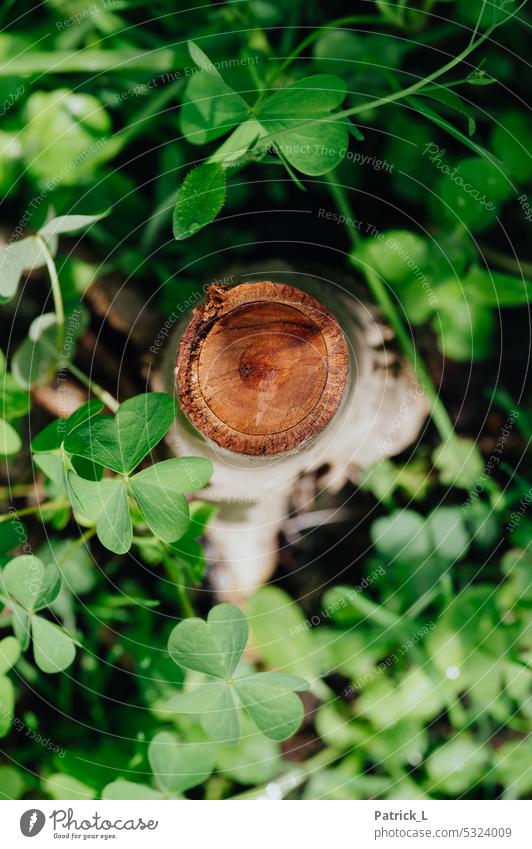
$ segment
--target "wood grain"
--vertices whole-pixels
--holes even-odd
[[[229,287],[211,286],[204,304],[194,310],[193,317],[183,336],[178,352],[176,372],[180,405],[195,427],[221,447],[245,455],[270,455],[294,450],[319,433],[331,419],[338,408],[346,386],[349,364],[348,352],[342,331],[337,321],[327,309],[309,294],[284,284],[262,281]]]

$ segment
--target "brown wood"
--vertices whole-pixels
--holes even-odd
[[[337,321],[321,303],[307,293],[284,284],[263,281],[230,287],[210,286],[205,304],[196,309],[180,343],[176,369],[180,406],[197,428],[221,447],[246,455],[270,455],[293,450],[319,433],[331,419],[338,408],[346,386],[349,363],[348,352],[342,331]]]

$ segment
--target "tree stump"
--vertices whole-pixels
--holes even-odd
[[[321,432],[335,414],[343,397],[349,369],[348,351],[341,328],[332,314],[311,295],[287,285],[262,281],[229,287],[211,286],[204,304],[197,309],[182,338],[177,359],[177,382],[181,408],[200,431],[220,447],[249,456],[273,455],[299,448]]]
[[[405,449],[417,436],[427,414],[427,402],[411,368],[394,349],[393,331],[379,320],[378,310],[348,293],[347,286],[335,292],[322,278],[299,274],[284,263],[277,263],[276,273],[267,281],[252,269],[239,270],[239,283],[229,288],[215,284],[208,292],[205,302],[183,317],[168,340],[162,369],[153,373],[152,388],[177,393],[181,411],[167,439],[176,455],[203,455],[214,463],[214,475],[201,497],[219,504],[219,511],[208,532],[211,583],[222,599],[240,603],[271,576],[277,565],[277,537],[289,510],[291,495],[302,475],[309,481],[312,493],[316,487],[316,470],[320,468],[320,486],[336,492],[349,481],[357,482],[361,469]]]

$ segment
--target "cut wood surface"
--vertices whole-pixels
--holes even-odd
[[[349,367],[348,351],[341,328],[332,314],[317,300],[307,293],[285,284],[260,281],[229,287],[211,286],[204,304],[197,308],[181,342],[177,359],[177,379],[180,405],[197,428],[221,447],[246,455],[272,455],[296,449],[322,431],[337,411],[345,390]]]
[[[351,371],[342,402],[322,433],[295,451],[262,456],[240,454],[222,449],[197,426],[193,429],[183,416],[179,416],[167,438],[172,450],[179,456],[200,455],[208,457],[214,464],[213,478],[201,497],[219,504],[219,512],[208,528],[208,554],[212,565],[209,573],[210,583],[222,600],[240,603],[262,583],[270,579],[279,561],[278,534],[294,505],[293,494],[306,481],[307,494],[297,509],[312,510],[314,497],[323,488],[336,493],[349,481],[356,484],[360,478],[360,471],[378,460],[401,452],[416,439],[427,415],[427,403],[412,369],[396,352],[393,331],[382,322],[378,310],[348,292],[353,282],[348,278],[339,280],[336,289],[324,282],[327,273],[302,274],[283,261],[269,259],[267,267],[272,279],[282,287],[287,279],[311,291],[319,304],[326,303],[340,317],[351,356]],[[215,288],[206,314],[202,311],[178,324],[168,342],[162,368],[151,370],[150,377],[153,390],[175,391],[176,353],[181,344],[179,359],[184,351],[184,334],[191,354],[197,328],[211,329],[221,307]],[[253,289],[264,282],[264,270],[250,266],[235,269],[234,277],[245,275],[246,283],[237,285],[232,289]]]

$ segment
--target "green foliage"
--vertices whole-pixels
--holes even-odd
[[[186,239],[192,235],[215,218],[224,204],[226,193],[226,181],[224,172],[220,164],[216,163],[200,165],[188,174],[178,192],[173,215],[173,229],[174,237],[178,240]]]
[[[167,706],[178,713],[200,714],[203,729],[213,741],[230,744],[237,743],[240,737],[240,728],[237,707],[239,701],[262,733],[274,740],[283,740],[293,735],[301,723],[303,716],[303,705],[293,691],[306,689],[305,679],[278,672],[268,672],[249,675],[239,669],[239,663],[248,640],[248,626],[245,616],[234,605],[220,604],[211,609],[206,620],[190,619],[176,625],[169,637],[168,652],[177,665],[208,675],[208,680],[185,693],[175,697]]]
[[[75,643],[68,633],[54,623],[36,614],[40,611],[50,606],[57,597],[61,587],[61,576],[56,566],[50,562],[45,564],[38,558],[31,555],[21,555],[8,562],[1,573],[1,580],[4,603],[12,608],[12,622],[14,633],[23,651],[28,648],[31,633],[35,662],[42,671],[48,673],[60,672],[70,666],[75,656]]]
[[[15,799],[163,799],[285,796],[308,799],[526,798],[531,795],[530,476],[523,451],[532,435],[525,384],[530,268],[520,257],[530,238],[531,118],[518,108],[528,94],[522,69],[524,12],[514,5],[453,2],[440,17],[411,4],[379,2],[336,23],[323,5],[290,4],[288,25],[284,5],[261,1],[170,15],[133,27],[136,11],[119,4],[85,16],[80,4],[53,1],[21,17],[17,3],[2,9],[0,93],[0,188],[3,202],[0,295],[5,322],[0,368],[0,452],[5,456],[1,529],[0,729],[5,756],[0,768],[0,797]],[[297,534],[302,492],[297,492],[273,585],[258,588],[244,608],[211,604],[213,583],[223,591],[224,565],[204,539],[217,505],[188,498],[208,483],[212,466],[201,458],[168,458],[163,442],[177,412],[172,397],[143,391],[160,370],[150,322],[164,334],[200,301],[204,284],[225,274],[220,257],[231,249],[230,271],[288,255],[297,245],[297,269],[335,280],[362,304],[374,299],[396,338],[383,337],[382,367],[395,374],[399,347],[417,372],[433,418],[411,449],[361,472],[360,487],[344,489],[346,519],[334,492],[319,490],[314,511],[328,521]],[[96,398],[48,425],[46,409],[69,398],[73,381]],[[214,240],[206,226],[224,209]],[[119,385],[126,402],[119,404],[107,391]],[[299,693],[309,683],[305,715]]]

